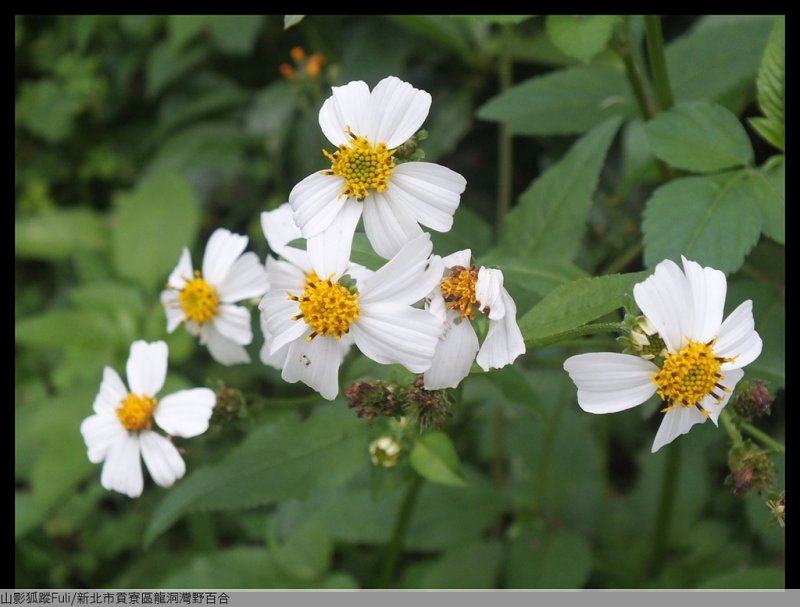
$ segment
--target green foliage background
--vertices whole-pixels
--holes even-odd
[[[638,99],[629,68],[647,73],[642,16],[135,16],[15,16],[15,583],[17,587],[204,588],[657,588],[783,587],[784,536],[758,495],[734,496],[724,486],[728,444],[725,432],[705,423],[655,455],[649,450],[659,419],[657,402],[606,417],[583,413],[561,363],[571,353],[619,349],[611,336],[569,337],[591,321],[618,321],[625,293],[663,258],[687,257],[722,270],[730,277],[726,312],[750,298],[764,350],[745,375],[767,379],[777,396],[772,415],[758,425],[779,441],[784,435],[784,34],[782,17],[664,17],[665,59],[675,105],[664,107],[651,87]],[[198,261],[207,238],[217,226],[250,235],[250,250],[267,255],[258,215],[284,202],[293,184],[324,165],[317,111],[333,86],[359,78],[371,86],[393,74],[433,94],[425,157],[462,173],[468,181],[451,233],[433,235],[437,254],[469,247],[480,263],[500,266],[515,302],[529,352],[510,368],[470,375],[455,393],[453,412],[442,430],[424,434],[398,467],[386,470],[372,467],[367,450],[370,440],[390,430],[387,419],[370,426],[339,400],[329,403],[257,362],[262,339],[256,325],[251,365],[222,368],[182,330],[168,336],[158,294],[185,245]],[[149,483],[136,501],[100,488],[98,466],[90,464],[77,426],[89,414],[105,364],[122,371],[134,339],[166,340],[171,351],[167,390],[207,384],[236,405],[233,415],[220,415],[207,435],[185,442],[188,474],[168,491]],[[365,378],[409,378],[351,353],[342,369],[341,386]],[[396,568],[386,566],[398,514],[412,484],[420,484]],[[326,58],[317,76],[300,66],[291,80],[278,71],[296,45]],[[664,528],[655,520],[671,449],[676,450],[678,481]],[[353,245],[360,262],[372,259],[362,236]],[[784,487],[782,456],[775,489]]]

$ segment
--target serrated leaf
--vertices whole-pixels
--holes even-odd
[[[20,257],[50,260],[64,259],[79,251],[104,251],[108,246],[107,225],[100,215],[85,208],[76,209],[58,209],[35,216],[15,220],[15,254]]]
[[[779,15],[768,40],[756,79],[758,105],[766,118],[756,118],[750,119],[750,123],[764,139],[780,150],[784,151],[785,129],[785,16]]]
[[[758,181],[750,172],[739,171],[718,176],[692,177],[675,180],[657,189],[646,203],[643,225],[645,265],[651,268],[664,259],[679,260],[681,255],[699,263],[730,273],[740,268],[746,255],[759,239],[763,220],[753,190]]]
[[[631,116],[636,110],[629,84],[622,72],[607,66],[581,66],[561,70],[527,80],[494,97],[479,108],[477,114],[479,118],[492,121],[505,121],[513,134],[536,135],[569,134],[584,132],[613,116]]]
[[[284,15],[284,31],[295,25],[301,22],[306,15]]]
[[[509,255],[525,258],[536,257],[554,262],[570,262],[577,253],[586,227],[587,217],[607,151],[620,124],[620,119],[613,118],[596,127],[575,143],[561,160],[536,179],[520,197],[518,204],[504,218],[504,230],[498,248]]]
[[[756,197],[763,219],[763,233],[780,244],[785,244],[785,162],[781,156],[776,163],[768,167],[764,167],[758,174],[754,175],[754,181]]]
[[[342,484],[354,475],[365,462],[367,450],[367,438],[364,424],[342,406],[326,405],[304,421],[282,419],[252,431],[243,443],[234,449],[218,464],[197,469],[173,487],[153,515],[143,539],[147,545],[184,513],[199,510],[224,510],[241,509],[293,498],[298,498]]]
[[[549,531],[540,526],[525,530],[511,542],[506,563],[506,573],[509,587],[537,589],[545,588],[556,589],[578,589],[584,586],[591,570],[591,550],[586,540],[574,532],[563,530]]]
[[[113,262],[120,276],[134,280],[149,290],[164,284],[170,272],[177,263],[183,247],[191,247],[199,225],[199,212],[197,200],[185,180],[179,175],[172,173],[162,173],[141,183],[135,190],[117,194],[115,198],[116,208],[115,224],[111,233]],[[194,260],[196,268],[201,260]]]
[[[596,55],[605,48],[620,17],[612,15],[594,15],[588,16],[566,15],[548,15],[546,21],[547,32],[555,46],[568,55],[587,63]]]
[[[538,347],[558,340],[559,335],[581,326],[622,307],[624,294],[631,292],[634,284],[647,278],[648,272],[619,274],[580,279],[566,284],[555,289],[523,316],[518,322],[528,348]]]
[[[462,486],[467,484],[461,471],[458,455],[449,437],[441,432],[433,431],[422,435],[415,444],[410,455],[410,464],[421,476],[433,482],[447,485]]]
[[[754,75],[758,69],[759,61],[772,25],[772,20],[752,18],[727,22],[695,30],[668,45],[665,51],[668,72],[675,98],[680,101],[699,100],[713,100]]]
[[[659,113],[645,125],[645,134],[648,142],[655,155],[675,167],[698,172],[709,172],[751,164],[753,160],[753,152],[748,135],[735,115],[722,106],[706,102],[678,103],[670,110]]]

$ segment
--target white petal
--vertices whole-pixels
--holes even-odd
[[[350,329],[356,344],[363,354],[374,361],[384,364],[399,363],[414,373],[421,373],[429,368],[443,328],[442,323],[434,316],[423,310],[401,305],[375,303],[362,306],[362,316],[355,321]]]
[[[488,309],[488,313],[484,312],[491,320],[498,320],[502,318],[506,315],[505,299],[509,297],[507,291],[503,288],[504,278],[501,270],[481,267],[478,273],[476,285],[476,296],[481,312]]]
[[[147,431],[141,433],[140,438],[142,456],[149,473],[157,485],[164,487],[171,487],[174,482],[185,474],[185,464],[176,447],[167,439],[154,432]]]
[[[93,409],[95,413],[116,416],[115,410],[120,407],[121,403],[128,396],[128,391],[117,372],[110,367],[104,367],[101,385],[93,404]]]
[[[80,430],[86,445],[89,460],[93,463],[99,463],[103,461],[112,445],[125,439],[127,432],[116,415],[96,414],[88,417],[81,422]]]
[[[706,422],[706,416],[693,407],[691,408],[679,407],[666,412],[657,433],[650,452],[654,453],[677,437],[688,432],[694,424]]]
[[[443,257],[443,262],[447,268],[453,268],[454,266],[469,267],[471,266],[471,249],[466,249],[452,253],[447,256]]]
[[[316,172],[307,177],[294,186],[289,195],[289,202],[293,210],[293,217],[304,238],[309,238],[318,234],[328,228],[342,208],[346,199],[341,196],[345,183],[344,177],[323,174]]]
[[[164,308],[167,319],[167,328],[168,334],[172,332],[187,318],[179,303],[179,291],[172,289],[163,290],[160,296],[161,303]]]
[[[305,340],[298,340],[289,345],[282,376],[284,380],[290,383],[301,381],[316,391],[327,400],[334,400],[338,394],[338,370],[344,355],[339,341],[330,336],[318,337],[309,342]]]
[[[307,243],[307,250],[312,266],[320,278],[325,278],[335,275],[337,279],[344,273],[349,263],[353,238],[357,224],[361,216],[362,204],[349,199],[327,229],[321,233],[309,239]]]
[[[656,386],[651,378],[658,370],[655,364],[636,356],[614,353],[588,353],[570,357],[565,361],[563,366],[578,389],[578,402],[582,409],[591,413],[611,413],[631,408],[644,402],[656,392]]]
[[[376,302],[387,301],[409,305],[415,303],[430,293],[440,283],[444,269],[443,261],[437,256],[429,258],[432,248],[429,234],[422,234],[402,247],[395,256],[365,281],[360,287],[359,306]]]
[[[143,488],[143,477],[141,469],[139,435],[131,434],[126,432],[119,441],[113,444],[108,451],[101,473],[101,484],[104,488],[125,494],[132,498],[140,496]]]
[[[161,341],[150,343],[141,340],[133,342],[131,346],[126,368],[127,379],[132,393],[139,395],[155,396],[162,388],[166,377],[168,353],[168,348],[165,342]]]
[[[505,289],[501,290],[501,298],[505,311],[504,317],[498,321],[490,320],[489,330],[477,356],[476,361],[483,370],[487,371],[491,368],[500,368],[512,363],[515,359],[526,351],[523,337],[516,321],[516,305]]]
[[[440,289],[435,289],[425,298],[425,307],[429,313],[430,313],[443,323],[449,320],[450,311],[447,309],[442,295]]]
[[[736,385],[745,373],[739,369],[732,369],[725,372],[723,378],[718,383],[729,390],[728,392],[715,388],[713,391],[724,398],[718,402],[713,396],[709,395],[699,404],[710,413],[709,417],[716,426],[717,424],[719,415],[728,402]]]
[[[270,293],[282,291],[285,298],[287,291],[302,292],[305,287],[305,280],[308,273],[311,269],[310,261],[306,251],[297,251],[302,254],[306,258],[303,267],[299,267],[294,263],[290,263],[286,261],[280,261],[271,257],[267,258],[266,267]]]
[[[192,266],[190,253],[188,248],[184,247],[178,264],[169,277],[167,282],[168,286],[181,290],[185,285],[187,281],[191,280],[194,276],[193,266]]]
[[[208,428],[209,423],[216,401],[215,393],[207,388],[193,388],[179,391],[166,396],[161,399],[153,413],[156,423],[166,432],[170,435],[188,438],[204,433]]]
[[[230,304],[223,304],[219,306],[217,313],[208,325],[214,327],[220,335],[233,342],[240,345],[248,345],[252,340],[252,332],[250,312],[247,308]]]
[[[471,366],[479,347],[478,338],[469,320],[465,320],[450,325],[446,333],[438,344],[430,368],[424,373],[424,388],[430,390],[448,388],[454,388],[468,375]]]
[[[223,335],[217,330],[214,324],[208,324],[204,326],[201,336],[201,343],[207,347],[211,356],[218,362],[224,365],[228,366],[236,364],[244,364],[250,362],[249,355],[243,346]]]
[[[673,353],[677,352],[684,346],[684,338],[693,338],[687,331],[693,324],[693,305],[688,281],[678,266],[670,260],[664,260],[657,265],[654,273],[644,281],[635,285],[633,291],[636,303],[664,340],[668,350]]]
[[[410,84],[390,75],[378,83],[373,90],[371,97],[372,127],[369,133],[365,133],[373,144],[383,142],[390,149],[398,147],[418,131],[428,114],[431,103],[431,97],[429,93],[415,88]]]
[[[364,228],[369,242],[377,254],[387,259],[393,257],[406,243],[421,235],[422,231],[413,215],[405,206],[394,204],[388,190],[384,192],[372,191],[363,201]]]
[[[216,288],[220,301],[227,303],[232,303],[247,299],[261,296],[266,292],[269,286],[265,269],[257,255],[251,251],[240,257],[231,268],[227,276]]]
[[[286,247],[289,243],[302,237],[300,229],[295,223],[291,206],[288,202],[282,204],[274,210],[262,212],[260,216],[262,230],[269,246],[272,251],[279,255],[283,255],[283,250],[290,247]]]
[[[285,345],[280,348],[274,353],[270,353],[270,338],[265,335],[265,340],[260,351],[260,359],[263,364],[278,370],[281,370],[285,367],[286,359],[289,349],[289,344]]]
[[[717,355],[728,358],[735,358],[733,362],[723,363],[722,370],[741,368],[752,362],[760,355],[762,348],[762,340],[754,328],[754,320],[752,312],[752,300],[747,300],[741,304],[728,316],[719,329],[718,338],[713,348]]]
[[[310,333],[308,326],[302,319],[292,321],[292,318],[300,314],[299,302],[288,299],[285,293],[277,292],[269,292],[263,299],[260,306],[266,329],[265,333],[270,335],[270,351],[274,353],[283,346]]]
[[[682,257],[684,269],[691,293],[690,297],[693,308],[692,317],[692,325],[686,327],[686,335],[690,335],[694,341],[707,342],[715,336],[721,323],[727,288],[726,278],[723,272],[709,267],[702,267],[697,263]]]
[[[350,137],[345,133],[348,127],[357,135],[362,135],[371,131],[370,108],[371,103],[369,87],[362,81],[352,81],[345,85],[338,87],[332,87],[332,96],[325,100],[319,114],[319,121],[321,129],[330,142],[337,146],[349,143]]]
[[[448,232],[452,226],[453,215],[459,204],[461,195],[466,187],[466,180],[459,174],[438,164],[422,162],[406,162],[395,167],[390,178],[387,190],[396,206],[404,206],[419,223],[439,232]]]
[[[202,269],[203,279],[216,288],[224,281],[238,257],[244,252],[248,242],[248,237],[233,233],[223,228],[217,228],[209,239],[204,255]]]

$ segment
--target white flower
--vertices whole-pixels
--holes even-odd
[[[143,487],[140,453],[154,481],[162,487],[168,487],[185,474],[185,462],[172,442],[152,429],[154,421],[171,436],[192,437],[206,432],[216,399],[214,392],[207,388],[184,389],[156,400],[166,378],[168,349],[164,341],[149,343],[139,340],[131,345],[126,371],[130,391],[115,370],[105,367],[99,392],[93,404],[94,414],[84,420],[80,429],[87,447],[89,460],[93,463],[104,462],[101,475],[101,483],[104,488],[124,493],[132,498],[141,495]]]
[[[653,275],[634,287],[634,299],[663,342],[667,353],[661,366],[637,356],[617,353],[593,353],[574,356],[565,361],[564,368],[578,388],[578,402],[583,410],[593,413],[609,413],[624,410],[643,403],[655,393],[666,403],[665,414],[652,447],[652,453],[710,417],[716,426],[719,414],[727,403],[734,387],[744,374],[741,368],[758,358],[763,344],[754,327],[751,301],[747,300],[736,308],[726,319],[722,320],[727,287],[725,276],[721,271],[682,258],[683,271],[669,259],[658,264]]]
[[[354,81],[340,87],[332,87],[332,96],[325,101],[319,113],[320,127],[330,142],[339,148],[335,153],[323,152],[331,162],[331,168],[308,176],[294,187],[289,196],[295,220],[305,238],[324,232],[347,206],[354,206],[360,215],[363,209],[365,232],[374,250],[381,256],[388,259],[395,255],[405,243],[423,234],[419,223],[442,233],[451,229],[454,214],[467,181],[456,172],[433,163],[411,162],[395,164],[394,150],[415,134],[427,116],[431,101],[430,95],[391,75],[378,83],[371,93],[364,81]]]
[[[471,266],[471,249],[464,249],[442,259],[449,272],[430,295],[427,301],[429,311],[445,323],[445,331],[439,341],[431,367],[424,375],[425,388],[429,390],[455,387],[468,375],[470,367],[475,360],[484,371],[509,365],[525,351],[524,341],[516,321],[516,305],[503,285],[503,275],[501,270]],[[483,343],[479,348],[478,338],[471,322],[478,311],[489,317],[489,329]]]
[[[166,289],[160,294],[167,318],[167,331],[171,333],[183,322],[190,333],[200,338],[200,343],[207,346],[213,358],[224,365],[249,362],[250,358],[244,347],[252,341],[252,333],[250,312],[244,307],[233,305],[238,301],[263,295],[268,287],[266,273],[257,255],[253,252],[243,253],[249,238],[220,228],[212,234],[207,244],[202,265],[202,272],[193,270],[189,248],[184,248],[178,264],[169,277]]]
[[[397,255],[380,269],[364,278],[355,274],[349,261],[351,241],[330,230],[308,241],[308,272],[285,262],[267,262],[272,278],[279,270],[283,274],[264,297],[260,306],[270,355],[277,355],[283,347],[287,349],[282,369],[282,378],[291,383],[301,381],[316,390],[326,399],[334,399],[338,393],[338,369],[342,359],[340,342],[349,336],[365,356],[382,364],[399,363],[415,373],[428,369],[442,327],[438,320],[423,310],[412,307],[439,281],[443,268],[440,260],[429,259],[432,247],[429,234],[423,234],[403,247]],[[337,222],[345,234],[351,234],[358,217],[358,211],[350,206],[343,214],[344,221]]]

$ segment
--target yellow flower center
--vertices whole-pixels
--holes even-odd
[[[332,153],[323,150],[323,154],[331,161],[331,171],[323,171],[323,174],[339,176],[345,178],[345,185],[339,197],[348,197],[353,196],[360,201],[364,199],[372,189],[382,192],[388,188],[388,181],[395,165],[394,150],[388,150],[385,143],[379,143],[374,146],[367,138],[355,135],[348,126],[346,132],[352,139],[349,145],[341,144],[336,152]]]
[[[138,395],[130,392],[115,411],[123,426],[129,431],[150,430],[152,426],[151,420],[153,411],[158,401],[154,398],[144,395]]]
[[[476,287],[478,272],[475,267],[466,268],[461,266],[454,266],[451,270],[451,274],[441,281],[440,288],[446,303],[446,308],[458,311],[462,319],[467,318],[475,320],[475,308],[478,303],[476,296]]]
[[[179,292],[179,304],[188,319],[193,321],[200,325],[210,320],[216,315],[219,305],[219,300],[215,289],[201,277],[200,271],[195,271],[195,278],[187,282],[183,289]]]
[[[326,336],[330,335],[338,340],[349,331],[350,326],[361,314],[358,304],[358,292],[332,281],[330,277],[324,280],[319,278],[315,272],[311,271],[307,276],[305,282],[306,286],[303,294],[298,296],[288,292],[288,298],[299,302],[300,313],[291,320],[303,320],[313,331],[307,338],[308,342],[318,335]]]
[[[716,356],[713,350],[715,339],[706,343],[689,341],[685,347],[675,354],[667,354],[662,368],[651,378],[658,388],[657,393],[668,405],[662,412],[679,407],[695,407],[706,415],[710,413],[699,404],[706,396],[711,395],[720,403],[725,397],[715,392],[714,388],[727,393],[731,390],[719,383],[724,377],[720,372],[722,363],[734,361],[733,359]]]

